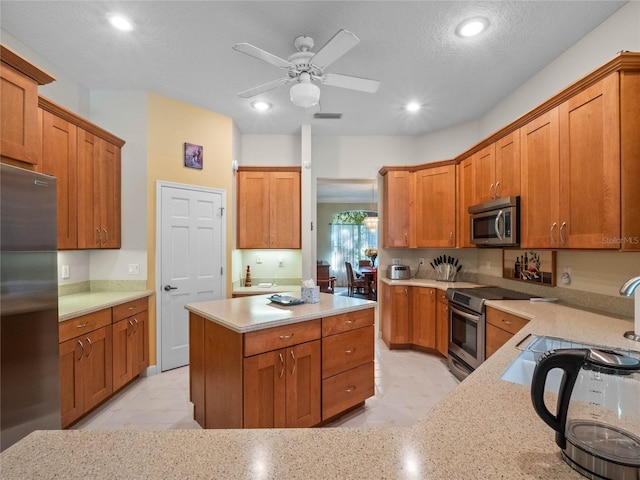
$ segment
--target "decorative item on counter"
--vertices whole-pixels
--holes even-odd
[[[462,268],[462,264],[459,264],[459,260],[454,257],[446,255],[442,255],[436,258],[430,264],[436,273],[436,280],[439,281],[456,282],[455,278]]]
[[[544,285],[555,286],[555,252],[544,251],[540,252],[532,250],[525,251],[519,250],[503,249],[503,278],[515,279],[515,280],[538,283]]]
[[[375,261],[377,257],[378,253],[377,248],[367,248],[365,251],[365,256],[366,256],[371,259],[371,266],[375,268]]]
[[[320,299],[319,300],[320,287],[315,285],[313,278],[308,280],[302,280],[301,296],[302,300],[306,303],[318,303]]]
[[[247,266],[246,274],[245,279],[245,287],[252,287],[251,278],[250,266]]]

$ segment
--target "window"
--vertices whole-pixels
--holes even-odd
[[[369,259],[364,252],[371,248],[377,248],[377,228],[371,230],[363,223],[366,217],[377,216],[377,212],[359,210],[337,212],[333,217],[330,242],[332,259],[331,263],[338,286],[347,286],[345,262],[350,262],[358,270],[359,260]]]

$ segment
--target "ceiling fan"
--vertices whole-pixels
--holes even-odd
[[[375,93],[381,85],[379,81],[370,79],[340,74],[324,73],[324,69],[342,56],[359,43],[359,39],[352,33],[343,29],[337,32],[320,50],[315,53],[311,51],[314,45],[313,38],[306,36],[298,36],[293,43],[298,51],[289,56],[287,60],[281,58],[247,43],[234,44],[233,49],[268,63],[287,71],[287,75],[278,79],[238,93],[241,98],[249,98],[281,86],[293,84],[290,90],[290,95],[292,103],[297,106],[306,108],[315,105],[319,102],[320,88],[311,81],[318,81],[325,85],[333,86],[371,93]]]

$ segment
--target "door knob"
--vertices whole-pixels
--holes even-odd
[[[177,289],[179,287],[173,287],[169,285],[165,285],[164,288],[165,291],[168,291]]]

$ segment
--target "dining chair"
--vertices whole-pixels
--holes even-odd
[[[356,294],[360,294],[364,295],[368,297],[370,293],[370,286],[369,281],[365,278],[356,278],[354,273],[353,268],[350,262],[345,262],[346,271],[347,271],[348,294],[351,298]]]

